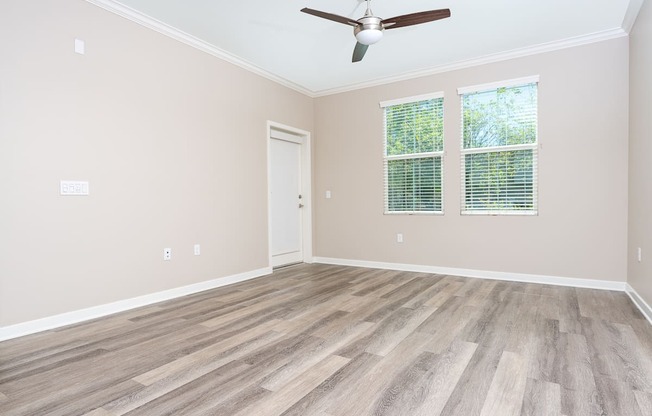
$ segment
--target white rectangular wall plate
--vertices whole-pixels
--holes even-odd
[[[75,44],[74,49],[76,53],[83,55],[85,54],[85,43],[84,41],[79,39],[75,39],[74,46]]]
[[[60,183],[60,195],[65,196],[89,196],[89,181],[73,181],[61,180]]]

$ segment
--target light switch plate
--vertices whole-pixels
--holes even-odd
[[[75,44],[74,48],[76,53],[83,55],[85,54],[85,43],[84,41],[79,39],[75,39]]]

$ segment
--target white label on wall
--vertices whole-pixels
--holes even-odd
[[[89,195],[89,181],[63,181],[63,179],[60,183],[60,194],[63,196],[85,196]]]

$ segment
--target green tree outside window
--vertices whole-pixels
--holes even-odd
[[[462,140],[463,188],[462,213],[537,213],[536,184],[537,158],[537,83],[531,83],[526,85],[492,90],[462,95]]]
[[[444,145],[443,126],[443,97],[405,103],[385,107],[385,212],[393,213],[443,212],[442,188],[442,161]]]

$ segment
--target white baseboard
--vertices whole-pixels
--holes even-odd
[[[211,280],[191,285],[106,304],[0,328],[0,341],[8,340],[97,318],[184,296],[264,276],[272,273],[272,267],[267,267],[261,269]],[[311,262],[325,264],[428,273],[450,275],[466,277],[566,286],[607,290],[625,291],[652,325],[652,309],[628,283],[621,282],[513,273],[485,271],[431,266],[330,258],[314,257]]]
[[[642,297],[632,288],[628,283],[625,290],[633,302],[647,319],[652,325],[652,307],[644,301]]]
[[[441,267],[434,266],[379,262],[356,260],[316,257],[314,259],[315,263],[371,268],[404,271],[428,273],[487,279],[554,285],[607,290],[625,291],[626,283],[622,282],[551,276],[478,270]]]
[[[0,341],[2,341],[81,322],[109,315],[196,293],[264,276],[272,273],[272,267],[268,267],[260,269],[215,279],[190,285],[106,304],[26,322],[0,328]]]
[[[313,263],[393,270],[427,273],[477,278],[543,284],[582,288],[605,290],[624,291],[649,322],[652,324],[652,307],[626,282],[587,279],[515,273],[487,271],[407,264],[331,258],[313,257]]]

